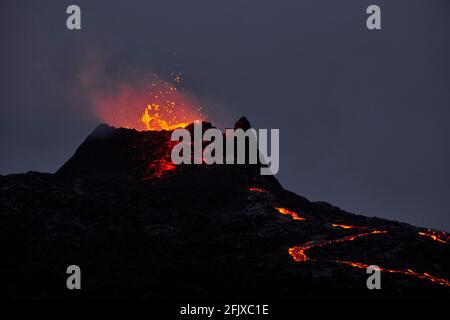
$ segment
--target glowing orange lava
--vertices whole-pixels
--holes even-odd
[[[148,168],[144,180],[153,179],[159,179],[168,177],[172,173],[178,168],[172,161],[170,156],[172,148],[177,142],[168,140],[165,144],[161,146],[157,159],[152,161],[148,166]]]
[[[412,276],[422,279],[428,280],[439,284],[445,286],[450,286],[450,282],[448,280],[441,278],[435,277],[427,273],[421,273],[410,269],[400,270],[391,269],[387,269],[380,267],[378,268],[382,271],[384,271],[390,273],[394,273]],[[370,266],[367,264],[357,262],[345,261],[337,260],[336,263],[342,264],[354,267],[364,269],[366,269]]]
[[[176,116],[163,116],[159,109],[160,105],[153,103],[145,108],[144,112],[141,117],[141,121],[145,126],[147,130],[173,130],[177,128],[183,128],[192,122],[199,119],[195,119],[190,122],[179,122],[176,118]],[[175,108],[175,104],[168,104],[164,106],[166,114],[170,114],[173,112],[169,112],[170,108]]]
[[[425,236],[430,238],[434,240],[435,241],[445,244],[448,244],[450,239],[450,236],[448,235],[444,232],[440,232],[429,229],[427,231],[423,232],[418,232],[419,235]]]
[[[385,234],[388,232],[386,231],[375,230],[370,232],[358,234],[337,239],[331,240],[317,241],[311,241],[304,244],[300,246],[295,246],[288,249],[288,252],[295,261],[299,262],[316,261],[320,261],[316,259],[311,259],[306,253],[306,251],[312,248],[325,246],[331,244],[355,240],[355,239],[375,234]],[[388,269],[380,267],[380,270],[390,273],[402,274],[404,275],[413,276],[420,279],[428,280],[441,285],[450,287],[450,282],[446,279],[435,277],[427,273],[421,273],[410,269],[398,270],[392,269]],[[366,269],[370,266],[368,264],[357,262],[341,260],[337,260],[331,261],[326,260],[324,261],[350,266],[355,268]]]
[[[306,251],[312,248],[321,247],[332,244],[337,243],[343,242],[352,241],[358,238],[363,237],[374,234],[383,234],[388,232],[386,231],[375,230],[370,232],[353,235],[333,240],[313,241],[308,242],[300,246],[296,246],[288,249],[289,254],[293,257],[294,261],[303,262],[310,260],[310,258],[306,255]]]
[[[101,120],[113,126],[118,127],[133,128],[137,130],[172,130],[177,128],[184,127],[197,120],[204,120],[204,116],[199,105],[193,98],[189,96],[178,87],[181,78],[178,74],[171,84],[156,77],[146,85],[123,85],[109,92],[96,92],[93,96],[93,102],[94,108]]]
[[[278,212],[282,214],[291,216],[293,220],[298,220],[302,221],[306,220],[306,219],[300,216],[295,212],[285,208],[279,207],[275,207],[275,208]]]
[[[339,224],[331,224],[331,226],[345,229],[364,229],[367,227],[362,227],[354,226]]]
[[[169,172],[176,170],[176,165],[172,163],[172,162],[165,159],[158,159],[153,162],[149,165],[149,169],[152,173],[151,175],[145,178],[145,179],[154,178],[161,178],[167,176]]]

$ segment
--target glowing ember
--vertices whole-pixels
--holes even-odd
[[[204,116],[199,105],[190,97],[178,87],[181,80],[180,76],[176,75],[172,83],[165,82],[157,77],[147,85],[143,86],[133,86],[123,85],[110,92],[96,92],[93,96],[93,104],[95,109],[101,120],[113,126],[119,127],[132,128],[139,130],[172,130],[177,128],[184,127],[197,120],[204,120]]]
[[[176,116],[167,116],[165,120],[164,117],[159,109],[159,105],[154,103],[148,105],[145,109],[143,114],[141,117],[141,122],[145,124],[147,130],[173,130],[177,128],[183,128],[187,126],[190,122],[179,122],[176,118]],[[169,112],[170,108],[174,108],[176,104],[169,104],[165,106],[165,114],[170,114],[173,112]],[[197,118],[193,120],[198,120]]]
[[[262,188],[256,187],[251,187],[247,189],[250,191],[262,193],[267,191],[266,190]]]
[[[305,218],[301,217],[295,212],[285,208],[279,207],[275,207],[276,210],[280,213],[284,215],[288,215],[292,217],[293,220],[302,220],[300,221],[306,220]]]
[[[427,231],[423,232],[418,232],[419,235],[425,236],[430,238],[434,240],[435,241],[446,244],[448,244],[450,236],[448,235],[444,232],[440,232],[429,229]]]

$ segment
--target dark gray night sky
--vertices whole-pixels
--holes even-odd
[[[96,73],[95,86],[110,86],[145,79],[146,75],[156,72],[163,75],[181,71],[184,78],[183,86],[203,105],[212,120],[230,126],[240,115],[247,115],[255,128],[280,128],[281,149],[279,179],[284,187],[310,199],[327,201],[351,212],[391,219],[450,231],[449,199],[450,195],[450,153],[448,140],[450,136],[450,0],[345,1],[325,0],[292,1],[238,0],[55,1],[9,1],[1,1],[0,102],[0,175],[32,170],[53,172],[63,164],[99,122],[90,105],[89,88],[80,84],[79,73],[88,70]],[[365,28],[366,9],[369,4],[378,4],[382,10],[382,31],[370,31]],[[66,30],[66,6],[77,3],[82,9],[82,30],[74,32]]]

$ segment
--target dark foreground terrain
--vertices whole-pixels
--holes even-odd
[[[2,284],[0,294],[7,298],[59,299],[98,298],[184,299],[247,298],[292,299],[334,297],[449,298],[450,258],[449,238],[447,234],[401,223],[347,213],[327,203],[313,202],[286,190],[272,176],[260,176],[258,166],[215,166],[197,165],[173,167],[170,162],[170,132],[138,131],[100,125],[83,143],[72,158],[55,174],[31,172],[0,177],[0,239]],[[71,291],[66,289],[66,267],[73,264],[80,265],[82,272],[82,291]],[[366,286],[366,267],[372,263],[382,268],[382,290],[368,290]]]

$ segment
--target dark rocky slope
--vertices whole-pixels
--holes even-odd
[[[428,230],[397,222],[351,214],[325,203],[313,202],[283,189],[274,177],[260,176],[258,166],[217,166],[195,165],[172,168],[167,161],[170,148],[170,132],[143,132],[100,125],[83,143],[72,158],[55,174],[33,173],[0,176],[0,248],[2,255],[0,270],[3,276],[1,295],[10,298],[132,298],[165,299],[171,298],[208,299],[220,297],[294,299],[313,297],[448,297],[450,288],[445,279],[450,279],[450,252],[447,234],[435,233],[434,240]],[[391,271],[382,272],[382,290],[369,291],[366,287],[367,274],[364,266],[356,263],[378,265]],[[82,272],[82,291],[66,290],[66,267],[72,264],[80,265]],[[343,226],[362,227],[347,229]]]

